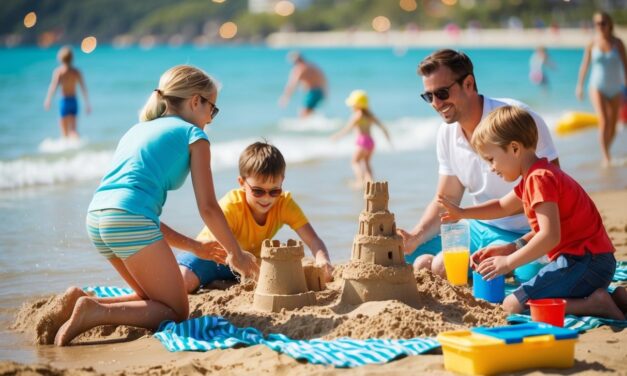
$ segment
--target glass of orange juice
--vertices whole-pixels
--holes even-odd
[[[469,263],[470,253],[469,249],[470,239],[468,223],[464,220],[454,223],[441,224],[441,235],[444,264],[448,281],[452,285],[458,286],[467,284]]]

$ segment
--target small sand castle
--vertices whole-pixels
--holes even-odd
[[[304,256],[304,249],[303,242],[290,239],[283,245],[279,240],[271,240],[267,239],[263,242],[260,256],[261,262],[259,277],[253,300],[253,306],[256,310],[278,312],[283,309],[290,310],[317,303],[314,292],[309,290],[301,261]],[[318,281],[317,287],[321,288],[322,282]],[[312,274],[311,278],[316,279]],[[313,285],[311,289],[316,289]]]
[[[402,246],[402,238],[396,234],[395,216],[388,211],[388,202],[389,198],[387,182],[366,182],[364,197],[366,201],[366,207],[359,216],[359,232],[354,239],[350,262],[342,272],[342,277],[344,281],[341,302],[355,305],[370,301],[398,300],[408,304],[418,301],[418,291],[413,275],[412,267],[405,262]]]

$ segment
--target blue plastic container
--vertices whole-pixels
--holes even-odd
[[[475,298],[482,299],[494,303],[502,303],[505,296],[505,285],[504,276],[500,276],[489,281],[485,281],[481,275],[477,272],[473,271],[473,294]]]
[[[537,261],[533,261],[529,263],[519,267],[514,270],[514,278],[516,282],[520,284],[528,281],[535,277],[539,271],[541,269],[546,265],[542,263]]]

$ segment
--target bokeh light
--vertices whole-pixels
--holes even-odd
[[[226,1],[224,0],[211,0],[215,3],[223,3]]]
[[[83,52],[88,54],[92,52],[96,49],[97,45],[97,39],[93,36],[89,36],[85,38],[84,38],[81,43],[81,49]]]
[[[391,26],[390,20],[387,17],[383,16],[378,16],[373,19],[372,24],[373,29],[378,32],[385,32],[389,30]]]
[[[400,0],[399,4],[400,6],[404,11],[411,12],[417,9],[417,4],[415,0]]]
[[[31,28],[36,25],[37,20],[37,16],[35,12],[29,12],[29,13],[25,15],[23,22],[25,27],[27,28]]]
[[[285,0],[281,0],[276,3],[274,9],[277,14],[284,17],[289,16],[293,14],[295,10],[295,6],[294,5],[291,1]]]
[[[225,39],[229,39],[234,38],[237,33],[237,29],[238,31],[237,25],[233,22],[228,21],[221,25],[219,29],[219,36]]]
[[[444,5],[451,6],[455,6],[453,5],[457,4],[457,0],[441,0]]]

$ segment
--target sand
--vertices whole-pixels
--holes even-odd
[[[133,375],[146,374],[272,374],[285,375],[318,374],[396,374],[428,372],[432,374],[450,374],[444,370],[442,356],[437,349],[433,354],[408,357],[383,365],[362,367],[355,369],[338,369],[307,364],[277,353],[263,346],[213,351],[202,353],[187,352],[170,354],[147,330],[125,327],[99,327],[81,335],[73,342],[74,346],[59,348],[49,345],[35,345],[50,342],[51,333],[58,324],[54,319],[64,317],[66,313],[59,310],[59,295],[24,303],[17,316],[13,328],[28,337],[37,348],[41,359],[52,359],[48,364],[20,364],[12,362],[0,362],[0,374],[90,375],[101,374]],[[330,339],[345,336],[356,338],[409,338],[417,336],[433,336],[442,331],[466,328],[479,325],[492,326],[504,324],[506,315],[498,305],[475,300],[468,287],[453,287],[441,279],[426,272],[415,274],[420,299],[410,306],[397,301],[371,302],[358,306],[343,305],[339,303],[341,284],[339,280],[329,284],[326,290],[315,293],[319,305],[275,313],[264,313],[251,310],[254,287],[251,283],[204,291],[189,296],[191,317],[209,314],[223,316],[237,326],[254,326],[264,333],[282,333],[297,339],[320,338]],[[627,331],[614,331],[606,326],[582,334],[576,347],[575,366],[567,373],[588,374],[627,374],[627,346]],[[604,222],[617,249],[617,259],[627,260],[627,218],[622,203],[627,202],[627,190],[592,195],[602,214]],[[537,374],[552,374],[558,370],[533,370]],[[336,277],[342,271],[341,267],[336,270]]]

